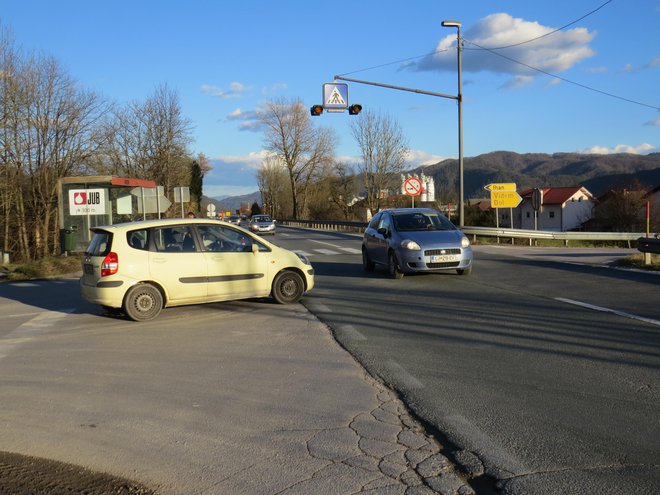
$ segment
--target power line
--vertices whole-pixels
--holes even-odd
[[[345,76],[357,73],[366,71],[380,68],[388,66],[402,63],[407,62],[428,56],[450,51],[448,48],[443,50],[437,50],[425,54],[407,58],[374,66],[340,74],[340,75]]]
[[[548,72],[512,58],[497,52],[494,49],[483,47],[472,41],[463,38],[464,41],[478,47],[479,49],[484,50],[492,54],[503,58],[509,61],[520,65],[532,70],[549,76],[585,89],[607,96],[631,103],[650,108],[660,111],[660,107],[653,105],[641,102],[607,92],[588,86]]]
[[[526,44],[551,35],[555,33],[563,30],[572,25],[577,23],[595,13],[603,8],[614,0],[608,0],[598,7],[577,19],[568,23],[563,26],[543,35],[521,42],[514,44],[499,47],[487,48],[477,48],[480,50],[496,50],[508,48]],[[420,55],[382,64],[353,71],[341,74],[345,76],[357,73],[393,65],[411,61],[449,51],[448,48],[444,50],[437,50]]]
[[[537,37],[524,41],[508,45],[496,47],[482,48],[478,48],[481,50],[497,50],[510,48],[533,42],[556,33],[565,29],[577,23],[595,13],[603,8],[614,0],[608,0],[600,5],[600,6],[579,18],[559,28],[553,30],[547,33]]]

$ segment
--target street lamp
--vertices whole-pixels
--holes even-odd
[[[462,24],[458,21],[450,20],[445,20],[440,24],[444,27],[453,27],[457,28],[457,53],[458,75],[458,91],[457,95],[458,107],[458,143],[459,165],[459,226],[464,227],[464,176],[463,153],[462,97],[462,58],[461,56],[462,46],[460,30]]]

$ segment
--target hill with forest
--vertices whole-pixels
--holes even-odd
[[[485,196],[484,186],[491,183],[516,183],[518,191],[536,187],[561,187],[581,185],[585,187],[597,197],[613,188],[650,188],[660,185],[660,152],[646,155],[628,154],[592,154],[562,153],[546,154],[538,153],[522,154],[506,151],[497,151],[473,157],[464,158],[464,189],[466,198],[479,198]],[[455,194],[458,177],[458,159],[447,159],[432,165],[417,168],[413,171],[434,177],[436,189],[436,197],[446,197]]]

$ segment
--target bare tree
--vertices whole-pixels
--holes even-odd
[[[362,160],[359,166],[359,171],[363,176],[367,196],[366,200],[367,206],[373,213],[381,207],[382,192],[397,187],[400,180],[400,175],[405,167],[405,158],[409,150],[406,141],[399,125],[390,117],[367,111],[351,124],[352,134],[361,150]]]
[[[12,224],[12,250],[19,259],[29,260],[55,253],[58,249],[57,208],[58,179],[77,173],[96,150],[98,139],[98,126],[104,107],[103,103],[95,94],[80,89],[52,57],[34,56],[23,56],[3,42],[0,72],[2,76],[2,163],[4,175],[8,180],[8,186],[3,198],[4,216],[10,215]]]
[[[265,129],[265,148],[277,156],[285,166],[288,174],[292,208],[292,217],[297,218],[305,209],[305,194],[311,183],[324,166],[332,162],[335,144],[335,136],[331,129],[313,126],[307,109],[299,99],[289,101],[281,100],[267,102],[260,113],[260,119]]]
[[[281,217],[283,213],[283,209],[284,205],[288,205],[290,197],[287,193],[288,176],[286,167],[274,154],[264,159],[257,173],[257,180],[262,199],[262,204],[267,206],[267,212],[276,217]]]
[[[191,141],[192,126],[190,120],[184,117],[177,93],[164,86],[158,86],[151,97],[144,102],[133,102],[123,107],[117,105],[113,110],[112,117],[106,125],[104,151],[95,164],[96,171],[117,175],[124,175],[153,180],[170,192],[173,187],[190,183],[193,163],[187,148]],[[209,170],[208,159],[203,162],[198,161],[202,174]]]
[[[351,207],[352,201],[355,197],[357,192],[357,178],[354,170],[346,163],[339,162],[334,164],[332,171],[334,172],[330,178],[330,199],[341,211],[346,221],[350,220]]]

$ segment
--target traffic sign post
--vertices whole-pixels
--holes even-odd
[[[491,207],[496,208],[514,208],[518,206],[522,200],[522,197],[515,191],[491,191]]]
[[[323,86],[323,106],[327,112],[342,112],[348,108],[348,83],[340,83],[334,82],[332,83],[325,83]]]
[[[423,187],[421,180],[415,177],[412,177],[407,179],[404,183],[404,190],[405,194],[412,197],[412,207],[414,207],[414,197],[421,195]]]
[[[499,213],[497,209],[502,208],[510,208],[510,218],[511,228],[513,228],[513,208],[517,207],[523,199],[516,191],[516,183],[492,183],[484,186],[484,189],[491,192],[491,207],[496,209],[496,228],[499,228]]]

